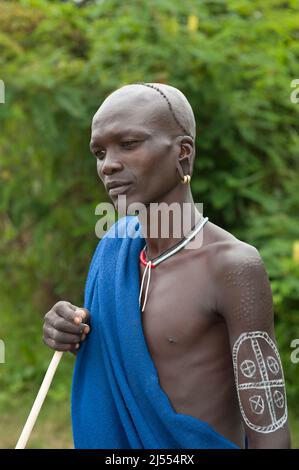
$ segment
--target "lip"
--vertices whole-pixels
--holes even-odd
[[[118,187],[121,186],[128,184],[130,184],[130,181],[124,180],[120,179],[122,180],[115,180],[107,181],[105,184],[106,188],[108,191],[112,188]]]
[[[124,184],[123,184],[116,186],[112,188],[112,186],[108,191],[110,196],[113,196],[121,194],[125,194],[128,190],[132,184],[133,183],[126,183]]]

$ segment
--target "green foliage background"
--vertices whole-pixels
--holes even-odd
[[[41,341],[43,316],[58,298],[82,305],[84,282],[89,262],[97,240],[94,234],[96,204],[107,199],[97,177],[94,161],[88,150],[91,117],[107,94],[122,85],[138,81],[170,83],[183,91],[192,104],[198,124],[197,153],[192,188],[195,200],[204,202],[205,212],[212,221],[260,250],[269,274],[273,290],[277,335],[286,374],[289,402],[295,433],[299,410],[299,366],[290,362],[291,340],[299,337],[299,262],[293,254],[294,241],[299,240],[298,214],[299,126],[299,106],[290,102],[290,82],[299,75],[299,6],[297,1],[267,0],[170,0],[106,0],[79,7],[72,2],[37,0],[0,1],[0,78],[6,83],[6,102],[0,108],[0,335],[6,346],[6,365],[0,364],[0,410],[20,406],[20,395],[28,393],[33,397],[51,354]],[[68,398],[69,384],[62,380],[52,393],[53,400],[60,403]],[[73,361],[68,358],[63,365],[66,375],[70,375]]]

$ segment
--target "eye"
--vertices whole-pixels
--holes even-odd
[[[131,141],[127,141],[121,142],[121,146],[127,148],[129,148],[140,142],[141,141],[133,140],[129,140]]]
[[[103,159],[105,155],[105,150],[101,149],[103,150],[96,150],[94,153],[95,157],[98,159]]]

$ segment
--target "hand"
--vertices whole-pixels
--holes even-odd
[[[44,343],[51,348],[57,351],[69,351],[75,353],[80,348],[80,343],[86,339],[86,337],[90,330],[89,321],[90,323],[90,314],[87,309],[74,306],[70,302],[62,301],[58,301],[44,317],[43,338]]]

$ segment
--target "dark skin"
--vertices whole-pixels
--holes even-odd
[[[209,221],[203,229],[202,245],[198,248],[189,250],[185,249],[160,264],[152,274],[147,303],[142,316],[143,329],[150,353],[158,372],[160,384],[177,412],[190,415],[209,423],[215,430],[239,446],[244,448],[244,437],[246,432],[249,448],[290,448],[288,422],[271,432],[261,433],[247,425],[240,410],[232,360],[234,344],[241,335],[248,332],[265,331],[275,343],[271,288],[266,271],[258,251]],[[108,98],[97,112],[92,122],[91,150],[96,159],[98,175],[103,183],[114,180],[131,182],[126,193],[127,207],[134,202],[141,202],[147,207],[152,202],[180,203],[189,202],[192,208],[192,222],[197,222],[200,216],[195,206],[189,185],[181,184],[180,179],[185,173],[191,175],[195,153],[193,139],[182,132],[167,113],[167,109],[153,91],[145,92],[135,87],[124,87],[122,91]],[[44,340],[47,345],[56,350],[73,351],[88,335],[89,312],[66,302],[59,302],[45,315]],[[170,221],[170,237],[146,238],[149,258],[154,258],[177,242]],[[242,407],[249,421],[264,420],[249,407],[248,400],[243,400]],[[148,210],[139,214],[140,224],[150,223],[150,214]],[[245,347],[243,354],[245,359],[249,359],[252,352]],[[117,194],[112,194],[111,199],[117,209]],[[140,262],[140,282],[145,267]]]

